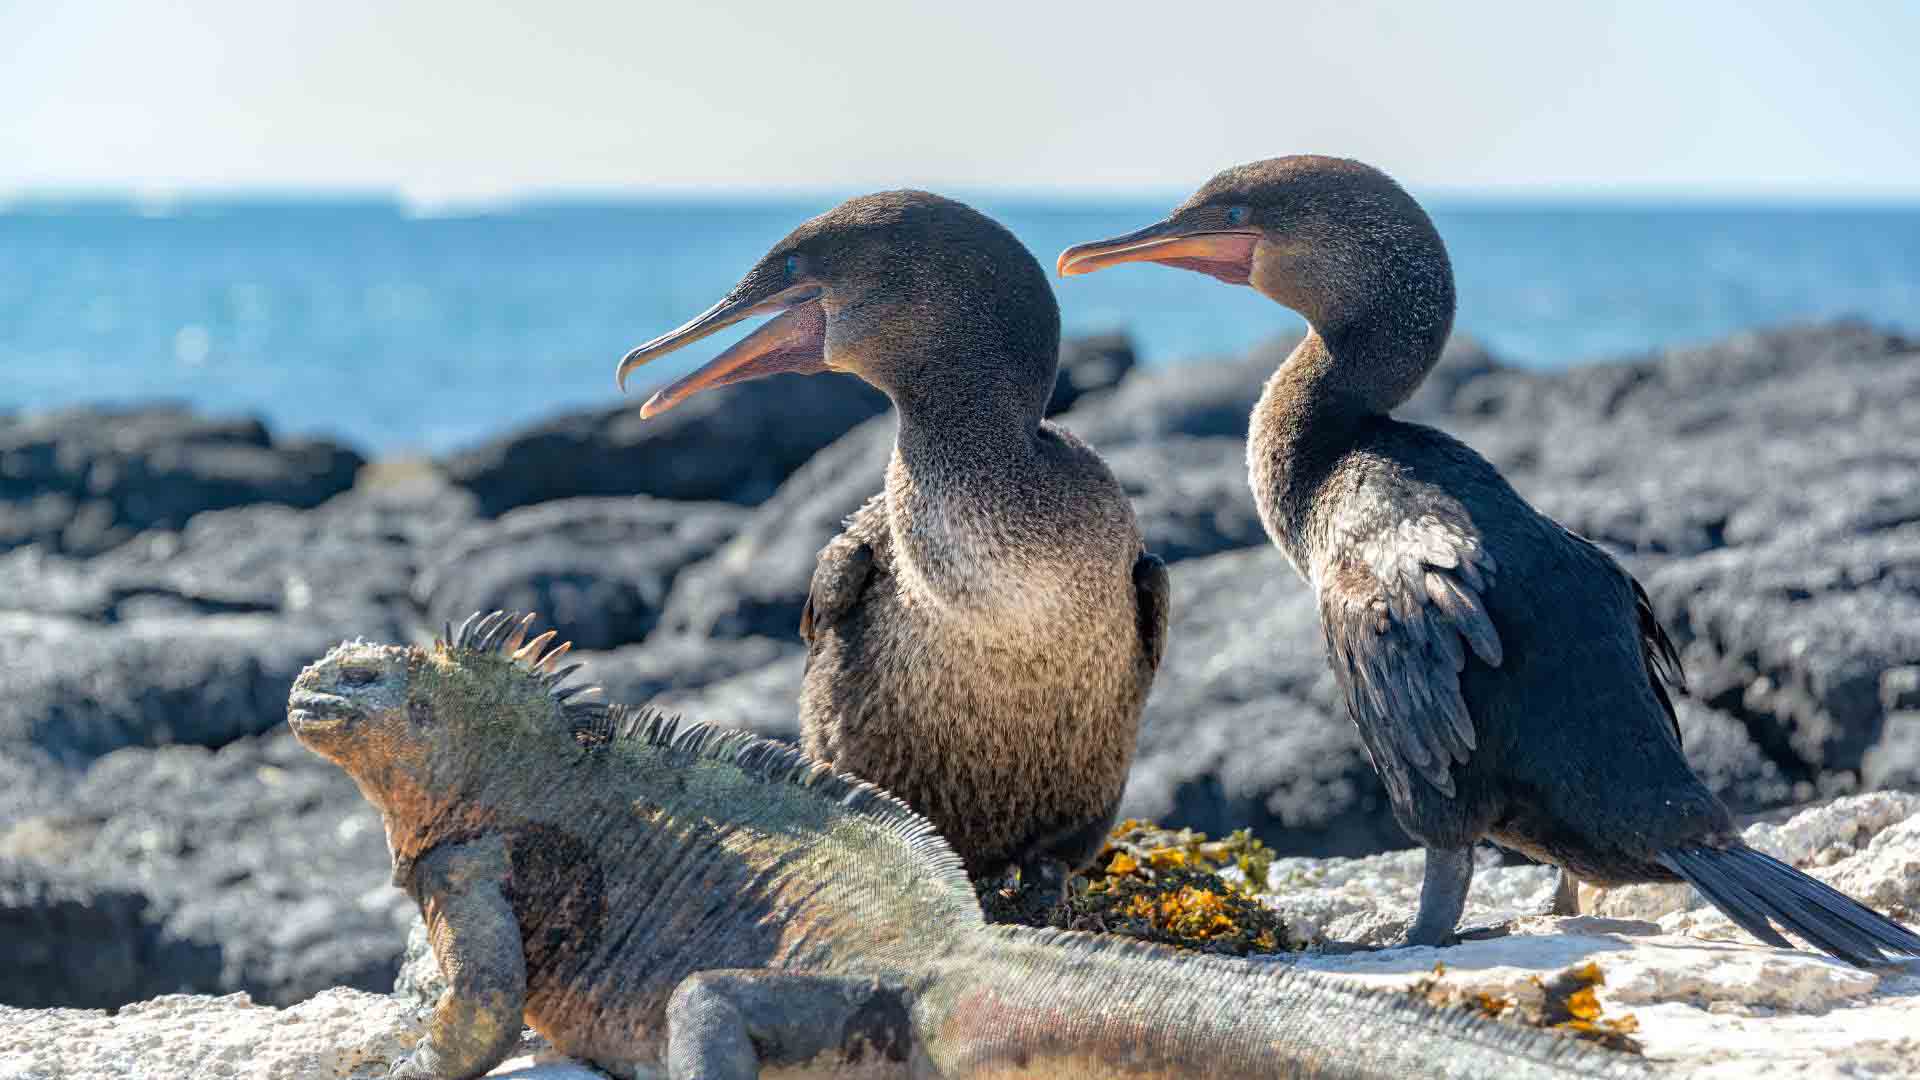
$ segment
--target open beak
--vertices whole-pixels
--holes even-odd
[[[1205,273],[1229,284],[1246,285],[1251,275],[1253,254],[1260,235],[1256,230],[1209,230],[1180,225],[1169,219],[1112,239],[1077,245],[1064,250],[1057,261],[1057,272],[1064,277],[1084,274],[1126,262],[1152,262]]]
[[[781,373],[815,374],[827,370],[824,359],[826,319],[818,285],[798,285],[764,298],[729,296],[687,323],[630,351],[621,362],[615,375],[622,390],[630,373],[638,367],[750,317],[773,313],[777,316],[697,370],[654,393],[641,408],[642,418],[649,418],[706,389]]]

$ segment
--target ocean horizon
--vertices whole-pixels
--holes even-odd
[[[259,414],[279,432],[340,437],[376,454],[444,453],[566,409],[617,404],[613,367],[625,350],[706,308],[793,226],[833,204],[835,197],[544,198],[486,206],[423,206],[378,193],[349,196],[240,195],[162,200],[129,196],[45,196],[0,202],[0,413],[171,399],[208,412]],[[1920,203],[1769,204],[1731,201],[1455,196],[1427,200],[1453,260],[1460,291],[1455,333],[1473,335],[1509,363],[1546,369],[1698,342],[1746,329],[1850,315],[1904,331],[1920,328]],[[1162,267],[1127,267],[1054,283],[1066,334],[1125,329],[1149,366],[1231,355],[1302,326],[1297,317],[1254,293]],[[1155,221],[1175,201],[969,193],[967,200],[1007,225],[1048,269],[1060,248]],[[747,331],[712,338],[643,372],[626,399],[637,408],[646,387],[688,370]]]

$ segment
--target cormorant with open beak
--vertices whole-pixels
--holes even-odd
[[[1163,651],[1168,607],[1167,573],[1146,551],[1128,499],[1105,463],[1078,438],[1042,419],[1057,371],[1060,315],[1043,268],[1007,230],[966,205],[925,192],[901,191],[857,197],[802,225],[776,245],[718,304],[681,327],[632,351],[619,366],[621,384],[636,367],[752,315],[776,316],[708,364],[649,397],[642,414],[653,415],[706,388],[777,373],[850,372],[886,393],[898,408],[900,426],[883,487],[820,554],[799,629],[809,649],[800,705],[804,749],[809,755],[891,790],[933,821],[959,852],[978,883],[1016,866],[1051,893],[1098,852],[1115,815],[1136,742],[1141,711]]]
[[[1852,962],[1878,962],[1884,953],[1920,955],[1920,937],[1810,877],[1744,845],[1723,806],[1688,768],[1666,683],[1679,683],[1679,660],[1639,584],[1606,552],[1530,507],[1483,457],[1445,433],[1390,418],[1438,361],[1456,310],[1452,268],[1438,232],[1418,203],[1382,172],[1352,160],[1297,155],[1224,170],[1162,221],[1119,238],[1071,247],[1057,261],[1063,276],[1133,261],[1164,263],[1255,289],[1306,318],[1311,331],[1269,380],[1251,418],[1248,456],[1253,493],[1267,533],[1316,592],[1330,662],[1400,824],[1427,849],[1422,898],[1408,941],[1432,946],[1452,938],[1473,872],[1470,846],[1483,837],[1563,869],[1555,911],[1574,913],[1573,878],[1601,884],[1685,880],[1756,938],[1786,946],[1769,920]]]

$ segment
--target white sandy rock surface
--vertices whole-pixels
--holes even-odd
[[[1538,1001],[1542,981],[1592,961],[1605,980],[1596,993],[1606,1017],[1632,1016],[1647,1057],[1674,1065],[1681,1074],[1717,1077],[1920,1077],[1920,960],[1867,972],[1815,953],[1763,947],[1684,885],[1641,885],[1608,890],[1582,889],[1580,918],[1526,916],[1547,904],[1556,873],[1548,868],[1483,866],[1475,877],[1465,925],[1514,920],[1511,935],[1442,949],[1307,953],[1293,962],[1384,986],[1408,987],[1426,977],[1451,990]],[[1920,924],[1920,794],[1878,792],[1844,799],[1799,814],[1781,825],[1756,824],[1745,831],[1747,841],[1911,926]],[[1355,859],[1279,859],[1270,873],[1271,903],[1286,916],[1297,940],[1388,945],[1402,933],[1417,901],[1423,855],[1410,851]]]
[[[1684,888],[1645,886],[1582,893],[1582,917],[1556,918],[1518,914],[1544,905],[1554,880],[1548,869],[1488,866],[1476,878],[1467,923],[1513,921],[1512,933],[1451,948],[1293,954],[1286,961],[1398,989],[1428,979],[1442,989],[1538,1001],[1541,981],[1592,962],[1605,980],[1596,992],[1605,1018],[1633,1017],[1646,1055],[1683,1075],[1707,1077],[1920,1077],[1920,961],[1866,972],[1812,953],[1770,949],[1749,938]],[[241,1077],[277,1080],[380,1077],[419,1040],[423,1014],[412,998],[334,989],[285,1010],[253,1005],[245,996],[156,998],[117,1011],[0,1009],[0,1080]],[[1920,920],[1920,795],[1883,792],[1843,799],[1776,825],[1753,825],[1747,840],[1912,925]],[[1302,941],[1378,944],[1395,941],[1416,901],[1422,856],[1404,852],[1359,859],[1281,859],[1271,871],[1272,901]],[[605,1074],[555,1058],[530,1033],[519,1054],[491,1074],[526,1080],[592,1080]]]

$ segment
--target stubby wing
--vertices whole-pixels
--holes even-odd
[[[1683,743],[1683,737],[1668,687],[1685,693],[1687,689],[1679,653],[1663,627],[1648,595],[1640,583],[1604,548],[1585,537],[1563,528],[1564,535],[1584,546],[1631,587],[1645,672],[1651,688],[1667,717],[1677,747]]]
[[[1684,741],[1668,686],[1685,693],[1686,687],[1681,661],[1677,650],[1661,624],[1646,592],[1637,580],[1628,575],[1635,597],[1638,626],[1643,656],[1649,682],[1670,722],[1677,746]]]
[[[843,533],[829,543],[819,554],[800,622],[800,635],[810,647],[819,632],[833,625],[856,605],[864,591],[872,569],[874,554],[872,546]]]
[[[1157,672],[1164,655],[1170,614],[1170,581],[1165,563],[1157,556],[1149,552],[1141,552],[1134,565],[1132,576],[1136,596],[1138,633],[1151,669]]]
[[[1342,544],[1316,577],[1323,628],[1333,669],[1376,766],[1395,801],[1407,799],[1416,774],[1450,797],[1455,794],[1450,765],[1467,761],[1476,747],[1476,731],[1459,683],[1469,652],[1491,667],[1502,663],[1502,645],[1483,598],[1497,568],[1470,525],[1430,516],[1390,525]]]

